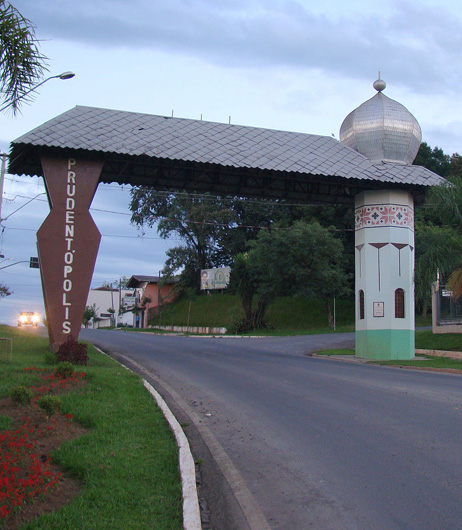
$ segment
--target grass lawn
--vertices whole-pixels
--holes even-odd
[[[462,351],[462,336],[457,334],[433,334],[431,330],[416,331],[416,349],[440,350],[455,351]],[[402,360],[382,361],[369,361],[381,365],[391,365],[408,366],[447,369],[453,369],[462,370],[462,360],[444,358],[427,355],[419,355],[419,357],[425,357],[425,359],[419,359],[406,361]],[[329,349],[316,352],[319,355],[324,355],[328,356],[337,355],[354,355],[354,349]]]
[[[431,330],[416,331],[416,349],[423,349],[445,350],[450,351],[462,351],[462,334],[455,334],[451,333],[441,334],[433,334]]]
[[[77,497],[54,513],[42,515],[22,528],[29,530],[42,529],[145,530],[180,530],[182,526],[182,495],[176,443],[167,423],[157,406],[143,385],[141,379],[89,345],[89,366],[75,368],[86,373],[88,383],[79,389],[61,394],[61,413],[74,415],[74,421],[88,428],[87,434],[66,442],[51,454],[52,460],[73,477],[80,481],[81,489]],[[8,397],[12,389],[18,385],[33,386],[39,384],[39,376],[36,372],[24,371],[24,367],[55,368],[46,362],[49,357],[48,341],[29,332],[0,325],[0,337],[11,337],[13,341],[13,356],[11,362],[5,354],[0,353],[0,400]],[[12,428],[10,418],[0,415],[0,428]]]

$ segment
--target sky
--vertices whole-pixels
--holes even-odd
[[[50,79],[35,92],[35,97],[15,118],[9,113],[0,114],[0,150],[8,152],[10,142],[50,119],[78,105],[204,120],[338,137],[341,124],[348,113],[375,94],[372,85],[380,72],[387,85],[385,95],[405,105],[421,124],[424,140],[432,147],[438,146],[447,154],[462,153],[462,100],[459,95],[462,79],[462,11],[458,0],[345,1],[283,0],[107,0],[16,0],[12,4],[35,25],[42,52],[48,57],[49,76],[72,70],[76,76],[69,80]],[[0,323],[15,325],[19,311],[36,311],[44,313],[39,271],[28,267],[29,258],[36,255],[36,232],[49,212],[42,178],[5,174],[0,233],[0,278],[14,293],[0,301]],[[180,243],[176,240],[161,240],[154,228],[142,232],[130,224],[130,188],[100,184],[90,210],[102,236],[91,287],[96,287],[134,274],[157,275],[164,265],[166,250]]]

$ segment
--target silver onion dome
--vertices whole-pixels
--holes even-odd
[[[412,164],[418,152],[422,137],[421,128],[414,116],[401,104],[381,93],[387,85],[381,78],[377,79],[372,86],[379,92],[350,113],[343,122],[340,129],[340,141],[344,144],[362,154],[373,161],[385,161]]]

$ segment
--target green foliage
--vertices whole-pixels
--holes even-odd
[[[441,148],[437,147],[431,148],[426,142],[422,142],[417,155],[413,163],[413,164],[425,167],[435,173],[444,177],[448,177],[451,172],[451,158],[443,152]]]
[[[12,400],[23,405],[29,404],[33,397],[33,393],[31,389],[23,385],[21,385],[14,388],[11,392],[11,396]]]
[[[96,308],[96,304],[91,305],[93,306],[86,306],[84,311],[83,318],[83,324],[86,328],[87,327],[90,320],[95,318],[96,316],[97,309]]]
[[[5,284],[1,283],[0,284],[0,299],[4,298],[11,295],[13,293]]]
[[[244,312],[244,319],[234,327],[236,332],[248,331],[252,325],[252,303],[254,295],[256,291],[257,285],[252,273],[248,253],[240,253],[236,256],[232,270],[233,279],[237,286],[237,292],[241,299]]]
[[[462,276],[455,272],[462,267],[462,159],[457,153],[451,156],[445,155],[440,148],[431,149],[427,144],[422,144],[415,163],[422,165],[435,172],[450,179],[446,184],[432,188],[427,194],[424,206],[418,210],[416,217],[416,256],[415,281],[416,305],[423,316],[431,306],[431,293],[432,285],[436,280],[438,271],[443,284],[451,275],[451,287],[457,293],[462,293]]]
[[[53,365],[56,364],[57,360],[56,354],[52,352],[47,352],[45,355],[45,363],[49,365]]]
[[[46,70],[46,57],[40,53],[38,40],[36,39],[34,27],[30,21],[23,17],[19,11],[7,1],[0,1],[0,87],[4,102],[16,113],[28,92],[34,87],[41,78]]]
[[[199,270],[221,264],[218,256],[222,250],[220,242],[222,237],[230,223],[236,222],[236,216],[231,207],[230,201],[205,194],[200,196],[181,193],[170,193],[162,194],[152,188],[133,188],[131,193],[132,197],[130,208],[132,212],[132,222],[140,226],[146,225],[151,226],[158,221],[158,233],[164,238],[175,236],[182,239],[184,243],[167,251],[167,259],[164,269],[164,276],[172,277],[178,270],[183,269],[181,276],[185,281],[185,285],[199,286]]]
[[[59,396],[53,395],[44,395],[39,398],[38,403],[39,407],[45,412],[47,416],[51,416],[56,414],[60,412],[61,406],[61,400]]]
[[[3,431],[9,429],[14,425],[14,421],[13,420],[10,416],[0,415],[0,431]]]
[[[341,266],[343,251],[343,244],[317,222],[296,221],[292,226],[282,229],[262,230],[255,241],[251,242],[251,249],[246,260],[238,259],[238,270],[241,278],[248,277],[247,282],[259,295],[257,306],[252,315],[252,325],[257,328],[266,326],[265,316],[269,305],[278,296],[304,296],[312,298],[319,297],[325,301],[328,313],[329,325],[333,325],[330,300],[334,295],[341,296],[349,294],[348,275]]]
[[[331,224],[333,219],[337,222],[342,222],[345,214],[348,218],[348,227],[351,228],[353,217],[351,209],[341,207],[316,207],[308,205],[293,205],[281,200],[266,201],[262,199],[256,200],[233,197],[218,197],[205,193],[200,195],[180,192],[160,193],[151,189],[141,187],[132,189],[132,200],[130,206],[132,213],[132,222],[140,227],[144,225],[151,226],[158,222],[158,231],[161,237],[176,237],[182,239],[183,243],[167,251],[167,260],[163,271],[165,276],[172,277],[181,269],[181,280],[176,288],[199,287],[200,269],[232,265],[235,255],[249,251],[249,242],[255,239],[262,228],[269,228],[276,224],[287,227],[297,220],[307,220],[320,219],[323,224]],[[346,260],[354,255],[351,249]]]
[[[65,361],[59,363],[55,370],[55,374],[59,377],[63,379],[67,379],[67,378],[71,377],[74,371],[74,365],[70,362]]]
[[[57,354],[56,352],[56,357],[59,362],[63,362],[66,361],[75,365],[86,365],[88,361],[87,345],[83,343],[79,343],[72,335],[69,335],[65,342],[60,345]]]
[[[417,230],[416,237],[415,293],[417,306],[419,310],[424,315],[431,306],[431,301],[432,285],[437,279],[437,271],[439,270],[441,278],[448,278],[451,272],[461,264],[462,248],[462,235],[449,227],[421,227]]]

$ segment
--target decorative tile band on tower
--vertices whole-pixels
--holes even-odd
[[[414,212],[412,208],[405,206],[393,204],[394,205],[373,205],[356,208],[355,213],[355,229],[357,230],[368,227],[377,226],[395,226],[407,228],[412,228],[414,225]]]

